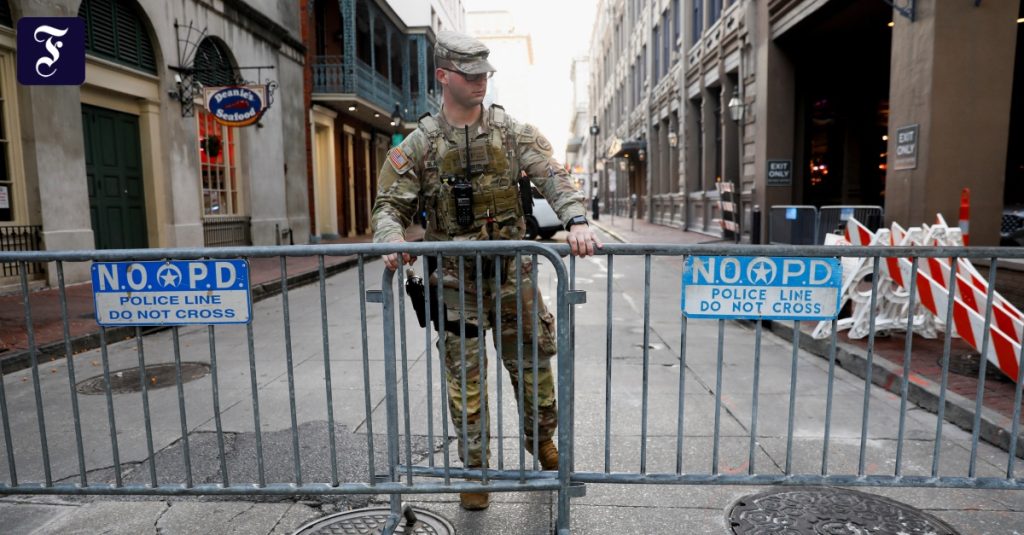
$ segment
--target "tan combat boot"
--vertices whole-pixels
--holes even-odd
[[[477,493],[460,493],[460,504],[463,509],[471,511],[477,511],[486,509],[489,505],[489,493],[483,492]]]
[[[537,457],[543,470],[558,470],[559,462],[559,453],[552,439],[547,439],[539,443],[539,455],[532,451],[532,441],[528,441],[528,449],[533,455]]]

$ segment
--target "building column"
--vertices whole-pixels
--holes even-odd
[[[171,196],[161,149],[164,145],[161,134],[160,115],[161,108],[159,103],[139,99],[139,121],[140,143],[147,215],[147,238],[151,247],[172,247],[176,245],[169,231],[171,221],[170,208]]]
[[[915,22],[895,14],[893,27],[885,207],[886,223],[895,222],[908,226],[933,221],[938,211],[951,223],[957,222],[960,191],[963,187],[971,187],[970,245],[998,245],[1003,198],[1019,1],[985,2],[976,8],[973,2],[951,2],[936,0],[917,0]],[[896,169],[897,129],[918,124],[916,168]],[[970,113],[956,113],[966,105]]]

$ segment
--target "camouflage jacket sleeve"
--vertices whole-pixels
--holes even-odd
[[[425,134],[416,129],[400,145],[389,150],[378,176],[378,190],[371,217],[374,243],[380,243],[404,239],[405,229],[409,226],[417,208],[422,185],[421,180],[422,161],[427,152],[428,142]]]
[[[533,125],[516,123],[514,127],[520,168],[526,173],[548,201],[564,225],[575,216],[585,215],[582,192],[577,190],[569,174],[560,163],[553,158],[551,144]]]

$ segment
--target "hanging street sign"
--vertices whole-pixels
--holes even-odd
[[[251,316],[251,304],[248,261],[236,259],[219,260],[104,262],[95,262],[91,269],[96,321],[102,326],[125,325],[169,325],[249,323]]]
[[[730,256],[688,256],[685,262],[682,279],[682,313],[689,318],[799,320],[824,320],[836,318],[839,310],[839,301],[843,270],[837,258],[758,257]]]
[[[242,86],[210,87],[204,89],[204,100],[205,106],[219,124],[231,127],[242,127],[254,124],[259,120],[270,106],[267,96],[267,85],[246,85]]]

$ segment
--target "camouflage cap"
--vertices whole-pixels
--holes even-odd
[[[435,52],[436,63],[438,67],[457,71],[466,74],[477,74],[497,71],[487,60],[490,51],[482,42],[475,38],[465,34],[451,31],[443,31],[438,34]]]

